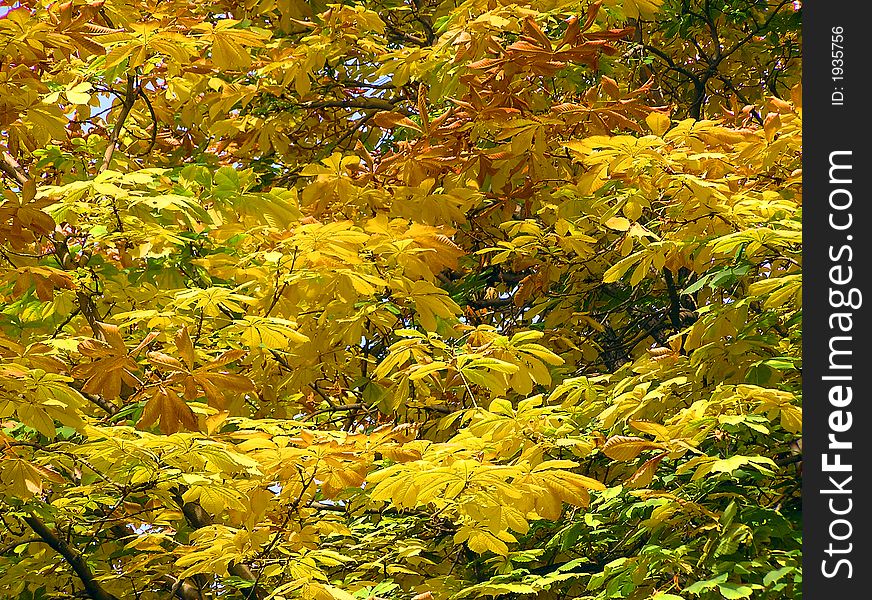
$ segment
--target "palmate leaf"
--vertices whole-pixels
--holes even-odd
[[[232,290],[220,287],[211,287],[209,288],[197,288],[183,291],[176,294],[176,305],[180,308],[190,308],[202,311],[205,316],[214,317],[221,315],[226,311],[239,314],[245,312],[243,305],[250,304],[256,301],[253,297],[237,293]]]
[[[35,291],[37,298],[43,301],[48,301],[54,298],[55,290],[60,289],[73,290],[77,288],[70,275],[61,270],[48,267],[21,267],[10,272],[3,278],[9,281],[14,281],[13,292],[14,297],[21,296],[32,287]]]
[[[41,472],[33,464],[21,459],[4,460],[0,465],[0,479],[6,486],[10,488],[16,497],[25,499],[42,492],[43,488]]]
[[[55,227],[55,221],[43,209],[52,204],[54,200],[48,197],[36,198],[36,181],[30,178],[23,184],[20,197],[9,190],[4,190],[3,196],[4,200],[0,206],[0,241],[7,241],[16,249],[21,249],[38,237],[48,235]]]
[[[182,362],[161,352],[151,352],[147,355],[151,363],[161,370],[169,373],[165,383],[180,385],[184,391],[184,397],[188,400],[197,399],[199,389],[206,397],[210,406],[223,410],[225,403],[225,395],[230,394],[244,394],[254,391],[254,385],[250,379],[244,376],[218,370],[246,355],[244,350],[232,350],[224,352],[215,359],[199,367],[195,366],[196,359],[194,348],[186,327],[176,332],[175,343]]]
[[[184,429],[191,430],[198,430],[198,424],[197,419],[190,407],[173,388],[162,385],[158,385],[151,388],[146,388],[141,394],[147,398],[141,416],[137,423],[138,427],[144,428],[152,425],[159,420],[161,432],[168,435]]]
[[[488,552],[502,556],[506,556],[508,553],[507,541],[515,541],[515,538],[506,532],[499,536],[484,530],[468,527],[462,527],[454,536],[454,544],[465,543],[474,552],[481,554]]]
[[[273,317],[263,317],[247,316],[240,320],[235,322],[235,326],[239,332],[243,343],[252,349],[282,350],[293,344],[300,344],[310,341],[308,337],[295,330],[296,324],[289,320]]]
[[[94,339],[84,341],[78,345],[78,351],[84,356],[91,359],[91,362],[74,367],[71,372],[74,378],[86,380],[82,388],[83,392],[99,395],[110,400],[120,397],[122,383],[134,388],[140,383],[135,373],[139,368],[129,353],[117,326],[101,323],[99,325],[105,341]]]
[[[232,488],[226,488],[216,481],[211,481],[201,485],[192,486],[185,493],[183,497],[185,501],[192,501],[197,500],[203,509],[207,510],[211,515],[219,515],[227,509],[244,510],[245,506],[241,501],[239,493]]]
[[[54,438],[55,434],[55,425],[53,420],[43,408],[33,405],[21,405],[16,409],[16,414],[23,424],[35,429],[48,438]]]

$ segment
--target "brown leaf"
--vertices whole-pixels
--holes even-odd
[[[606,76],[602,76],[600,85],[603,91],[613,99],[620,99],[620,90],[617,82],[613,79]]]
[[[149,390],[153,393],[144,406],[142,415],[137,423],[137,427],[143,428],[153,425],[159,418],[161,432],[168,435],[184,429],[191,430],[198,430],[197,418],[184,400],[171,388],[160,385]]]
[[[601,6],[601,1],[598,1],[591,4],[588,8],[586,14],[585,22],[581,29],[583,31],[587,31],[594,23],[597,15]]]
[[[551,41],[538,25],[532,17],[528,17],[524,19],[523,26],[523,30],[526,35],[532,38],[549,51],[553,50],[552,49]]]
[[[186,372],[188,371],[185,366],[177,359],[158,351],[152,351],[147,354],[149,362],[158,367],[174,372]]]
[[[563,37],[558,47],[567,46],[572,46],[578,37],[581,31],[581,26],[579,18],[573,14],[567,21],[567,27]]]
[[[56,289],[75,290],[76,286],[70,275],[63,271],[49,267],[39,266],[32,267],[22,267],[9,272],[4,279],[14,281],[12,294],[13,298],[17,298],[25,294],[33,286],[39,300],[46,302],[52,300]]]
[[[658,465],[669,453],[663,453],[648,460],[640,466],[627,482],[627,488],[642,488],[648,486],[651,482]]]
[[[138,369],[138,365],[128,355],[124,342],[116,326],[103,323],[99,323],[100,328],[104,335],[106,341],[92,339],[81,342],[78,346],[79,351],[83,356],[93,359],[90,363],[79,365],[72,369],[71,374],[74,378],[86,380],[82,388],[82,392],[99,395],[106,399],[111,400],[120,396],[122,382],[131,387],[137,387],[140,383],[134,372]]]
[[[176,334],[174,341],[179,354],[189,369],[193,368],[196,361],[194,347],[188,332],[187,327],[182,327]]]
[[[401,113],[390,111],[383,111],[376,114],[372,121],[377,126],[386,129],[391,129],[399,126],[403,126],[421,132],[421,128],[407,117]]]

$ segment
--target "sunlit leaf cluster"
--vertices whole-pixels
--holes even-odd
[[[801,125],[799,3],[732,0],[357,0],[338,3],[297,0],[70,0],[31,0],[0,10],[0,597],[21,599],[162,600],[453,600],[496,597],[553,600],[783,600],[801,595]]]

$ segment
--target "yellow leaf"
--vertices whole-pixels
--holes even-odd
[[[668,130],[671,125],[671,122],[668,116],[662,113],[654,111],[648,114],[645,120],[653,133],[658,136],[663,136]]]
[[[661,444],[649,441],[639,437],[623,436],[611,436],[605,443],[602,450],[608,457],[615,460],[626,461],[635,459],[642,451],[654,449],[661,449],[665,447]]]
[[[261,317],[247,316],[242,320],[235,322],[240,333],[242,341],[249,347],[253,349],[263,348],[279,350],[287,348],[291,344],[301,344],[309,341],[308,337],[296,331],[294,322],[274,317]]]
[[[24,460],[15,458],[7,460],[0,461],[0,479],[5,485],[9,486],[17,497],[25,499],[42,492],[42,483],[39,471],[30,463]]]
[[[630,221],[623,217],[614,216],[605,221],[605,226],[617,231],[627,231],[630,227]]]
[[[56,432],[54,423],[51,417],[40,407],[33,405],[25,404],[17,406],[16,413],[23,424],[35,429],[48,438],[54,438]]]

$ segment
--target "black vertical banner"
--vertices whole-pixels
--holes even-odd
[[[872,242],[869,182],[872,177],[869,160],[868,101],[864,98],[870,57],[868,23],[859,12],[867,3],[857,2],[811,0],[803,3],[803,240],[804,277],[803,308],[803,559],[804,599],[869,598],[868,570],[872,567],[870,559],[870,462],[872,458],[872,418],[869,395],[872,390],[872,365],[869,361],[869,312],[872,307]]]

